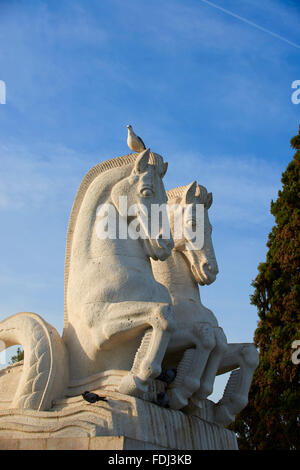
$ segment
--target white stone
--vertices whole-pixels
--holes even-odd
[[[39,315],[29,312],[23,312],[11,316],[0,322],[0,339],[5,342],[6,348],[20,343],[25,350],[24,359],[24,365],[22,369],[22,374],[19,381],[11,402],[10,407],[15,408],[26,408],[38,410],[45,410],[51,407],[52,400],[61,396],[64,392],[69,381],[67,351],[64,343],[55,328],[43,320]],[[6,376],[7,370],[0,370],[0,397],[4,394],[3,387],[11,388]],[[7,368],[12,372],[9,377],[10,381],[14,381],[14,375],[13,371],[17,373],[17,368]],[[4,399],[4,403],[9,398]]]
[[[122,378],[119,388],[120,392],[140,396],[147,392],[147,380],[159,376],[161,364],[169,340],[174,315],[168,290],[155,281],[148,258],[164,259],[170,255],[174,241],[159,239],[160,231],[154,239],[99,239],[96,232],[97,219],[95,215],[99,204],[113,204],[120,216],[119,200],[120,196],[127,196],[128,207],[141,202],[148,210],[149,217],[151,213],[151,204],[160,204],[168,202],[162,180],[166,168],[161,157],[146,150],[138,156],[133,155],[113,160],[105,167],[101,164],[86,176],[76,197],[71,216],[68,231],[65,278],[65,326],[63,335],[70,357],[70,380],[77,381],[108,370],[132,371]],[[152,186],[152,195],[144,197],[143,190]],[[152,164],[147,164],[151,155]]]
[[[97,437],[105,437],[107,441],[101,447],[101,440],[98,444],[99,448],[112,449],[120,449],[120,435],[127,441],[129,448],[137,450],[142,449],[217,450],[237,450],[237,441],[234,433],[197,416],[187,416],[182,412],[166,409],[137,398],[110,392],[107,396],[108,401],[89,404],[80,397],[59,400],[53,404],[52,411],[46,412],[27,410],[0,410],[0,449],[11,448],[50,448],[89,448],[87,440],[91,442]],[[114,441],[108,440],[109,435]]]
[[[234,420],[234,414],[238,413],[246,406],[253,373],[258,363],[258,354],[253,344],[228,344],[225,335],[214,314],[201,303],[198,285],[210,284],[215,281],[218,272],[218,268],[211,237],[212,229],[208,216],[208,210],[212,203],[212,195],[203,186],[197,185],[195,182],[187,186],[176,188],[167,192],[170,207],[183,206],[187,204],[204,204],[204,244],[202,250],[186,250],[187,242],[184,229],[182,238],[174,238],[175,246],[171,256],[165,261],[151,261],[154,275],[157,280],[169,290],[175,311],[176,321],[176,328],[171,337],[163,363],[165,369],[177,368],[177,377],[167,390],[170,401],[170,406],[174,409],[184,409],[186,413],[194,413],[197,407],[202,407],[202,402],[213,392],[213,386],[216,375],[233,370],[222,399],[214,409],[214,415],[210,414],[211,418],[216,422],[225,425]],[[174,233],[174,213],[171,212],[171,228]]]
[[[71,448],[101,446],[104,441],[89,441],[96,436],[112,436],[114,440],[102,445],[132,448],[207,449],[236,449],[236,436],[223,428],[246,406],[253,373],[257,365],[258,355],[253,344],[227,344],[227,339],[214,314],[202,304],[198,287],[215,281],[218,271],[212,240],[208,211],[212,203],[212,194],[195,182],[166,192],[162,179],[168,167],[161,156],[150,152],[129,126],[129,146],[140,154],[132,154],[105,161],[92,168],[83,179],[73,205],[68,226],[65,265],[65,288],[64,331],[61,339],[57,331],[37,314],[23,311],[0,322],[0,343],[6,347],[21,344],[24,349],[24,362],[0,370],[0,448],[8,448],[7,439],[13,439],[13,448],[27,448],[27,438],[36,437],[40,448]],[[109,203],[127,229],[133,221],[146,225],[141,210],[136,213],[136,219],[123,210],[121,202],[125,196],[128,208],[141,202],[147,210],[150,227],[152,204],[179,204],[179,208],[187,204],[194,208],[199,204],[204,204],[204,243],[201,249],[187,249],[186,236],[163,238],[163,224],[159,223],[154,234],[145,230],[145,238],[100,238],[99,222],[103,216],[98,207]],[[216,375],[232,371],[221,401],[216,404],[207,399],[212,390]],[[86,390],[97,391],[109,401],[91,405],[83,401],[81,395]],[[170,212],[171,233],[175,233],[174,224],[176,213]],[[162,370],[176,369],[176,378],[174,372],[159,376]],[[157,404],[165,405],[168,397],[170,408],[166,409]],[[116,436],[124,436],[121,444]],[[72,439],[63,443],[60,438]]]

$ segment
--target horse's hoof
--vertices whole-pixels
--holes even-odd
[[[218,424],[225,426],[229,425],[230,423],[234,421],[235,417],[230,412],[228,408],[224,405],[220,404],[216,404],[214,410],[214,421]]]
[[[178,410],[179,410],[185,407],[188,403],[188,399],[183,396],[180,392],[179,390],[174,388],[175,389],[172,389],[168,390],[169,404],[171,409]]]
[[[190,394],[191,395],[199,389],[200,385],[200,380],[199,378],[191,377],[186,377],[184,380],[184,385]]]
[[[138,377],[133,375],[129,373],[129,374],[124,377],[121,381],[119,387],[119,393],[126,395],[134,396],[140,398],[142,398],[144,394],[148,391],[148,384],[139,379]]]

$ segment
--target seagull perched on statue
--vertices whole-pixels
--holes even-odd
[[[146,147],[142,139],[134,133],[133,129],[131,125],[127,125],[128,131],[127,143],[130,149],[134,151],[139,153],[146,149]]]

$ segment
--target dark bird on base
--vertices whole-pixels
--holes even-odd
[[[82,394],[82,396],[84,399],[86,401],[90,403],[95,403],[99,401],[107,401],[107,399],[96,394],[92,392],[86,391]]]
[[[173,382],[176,376],[177,371],[175,370],[177,369],[168,369],[161,372],[161,373],[156,379],[164,382],[167,384],[169,384]]]
[[[169,399],[167,394],[163,392],[160,392],[159,394],[158,392],[155,403],[160,406],[167,408],[169,408]]]

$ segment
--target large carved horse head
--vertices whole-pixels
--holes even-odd
[[[163,232],[163,227],[161,223],[153,224],[151,219],[153,213],[152,209],[154,205],[158,205],[167,204],[167,195],[162,180],[167,170],[167,165],[157,154],[156,159],[148,148],[138,156],[130,175],[114,185],[111,194],[112,201],[118,213],[125,221],[126,225],[133,225],[134,230],[128,233],[129,237],[139,236],[143,240],[145,249],[148,256],[156,260],[164,260],[169,256],[174,245],[169,230],[169,236]],[[122,203],[125,194],[128,212],[123,215],[123,210]]]

